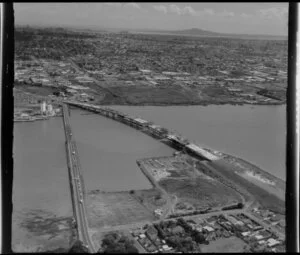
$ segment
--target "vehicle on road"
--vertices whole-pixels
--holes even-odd
[[[75,155],[75,151],[72,151],[72,154]]]

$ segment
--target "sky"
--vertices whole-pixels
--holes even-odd
[[[65,26],[75,26],[89,28],[110,28],[133,29],[145,29],[178,30],[196,28],[217,32],[243,34],[284,35],[288,35],[288,3],[258,3],[195,3],[181,2],[169,3],[158,2],[154,3],[146,2],[141,3],[137,2],[107,3],[97,3],[14,3],[15,17],[15,24],[20,25]]]

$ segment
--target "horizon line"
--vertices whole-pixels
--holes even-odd
[[[58,24],[52,24],[54,25],[48,24],[25,24],[15,23],[15,27],[33,27],[54,28],[74,28],[92,30],[118,30],[139,31],[143,31],[164,32],[174,32],[185,31],[194,29],[201,30],[205,32],[214,33],[217,35],[225,35],[250,36],[256,36],[277,37],[287,37],[288,39],[288,34],[286,35],[262,34],[256,34],[248,33],[250,34],[234,33],[228,33],[217,32],[200,28],[193,27],[189,28],[181,29],[174,30],[176,29],[170,29],[148,28],[131,28],[109,27],[103,27],[95,25],[82,25]]]

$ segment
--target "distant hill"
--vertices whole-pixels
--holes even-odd
[[[148,29],[140,30],[132,30],[131,32],[143,33],[160,34],[176,35],[189,36],[197,36],[218,37],[227,37],[245,39],[251,39],[272,40],[287,40],[288,38],[287,36],[271,35],[265,35],[245,34],[236,34],[222,33],[214,32],[197,28],[190,28],[192,29],[178,30],[152,30]]]
[[[196,28],[192,28],[192,29],[181,30],[169,31],[164,31],[167,33],[177,34],[184,35],[190,35],[213,36],[220,36],[223,34],[219,33],[210,31]]]

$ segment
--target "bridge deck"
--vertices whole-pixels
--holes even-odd
[[[78,238],[91,252],[95,253],[96,251],[93,243],[90,238],[88,231],[88,221],[86,215],[86,209],[84,199],[85,189],[81,172],[81,167],[77,148],[71,128],[69,117],[68,105],[63,104],[63,115],[64,127],[66,139],[66,147],[68,162],[71,191],[73,205],[74,215],[76,220],[78,233]]]

